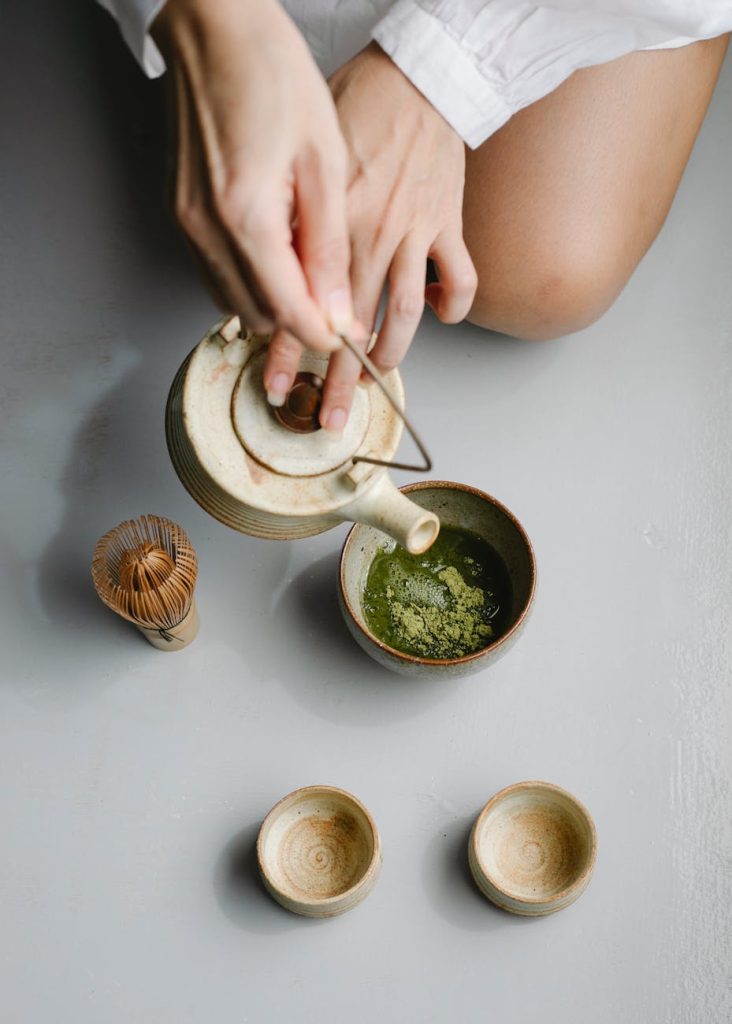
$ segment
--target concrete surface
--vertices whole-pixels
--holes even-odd
[[[540,587],[533,619],[519,645],[497,666],[460,684],[419,684],[388,675],[360,654],[338,619],[334,595],[336,559],[345,527],[300,544],[269,544],[239,536],[204,515],[185,493],[169,465],[161,426],[165,394],[179,362],[216,315],[160,202],[163,174],[161,89],[144,81],[104,15],[88,3],[46,3],[4,7],[2,110],[1,372],[2,440],[0,784],[0,1013],[5,1024],[181,1024],[313,1021],[437,1022],[487,1020],[503,1024],[721,1024],[732,1019],[730,775],[732,314],[732,66],[728,64],[669,222],[618,304],[597,326],[571,339],[536,346],[425,321],[404,369],[411,410],[435,454],[435,476],[467,482],[494,493],[521,518],[536,546]],[[521,921],[495,910],[477,894],[466,872],[466,837],[474,815],[493,792],[512,781],[539,777],[575,791],[596,817],[600,847],[595,879],[576,906],[550,919]],[[288,790],[319,781],[343,786],[364,800],[381,828],[385,858],[382,881],[361,908],[339,919],[317,923],[290,916],[266,897],[255,877],[252,842],[265,811]],[[149,510],[182,522],[199,550],[201,635],[185,654],[162,656],[97,602],[87,569],[96,537],[119,521]]]

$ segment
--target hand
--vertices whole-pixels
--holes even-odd
[[[291,333],[314,350],[331,351],[340,344],[333,331],[345,332],[353,327],[345,198],[346,152],[332,98],[299,32],[275,0],[169,0],[153,25],[153,34],[168,64],[176,132],[174,207],[178,221],[202,263],[216,298],[226,311],[238,313],[246,325],[258,331],[276,331],[282,343]],[[281,404],[290,384],[273,370],[264,377],[273,404]]]
[[[333,75],[329,82],[349,156],[348,214],[351,243],[350,274],[356,318],[371,330],[384,285],[388,278],[388,300],[379,338],[371,357],[383,373],[398,365],[405,355],[419,323],[426,299],[442,322],[451,323],[462,321],[471,307],[478,279],[462,237],[462,205],[466,157],[462,140],[377,45],[373,43]],[[334,430],[344,426],[361,369],[354,356],[344,349],[332,355],[324,391],[320,422]],[[270,369],[292,380],[297,369],[300,346],[276,340],[270,349]],[[427,257],[436,262],[440,281],[425,287]]]

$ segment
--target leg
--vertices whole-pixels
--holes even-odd
[[[498,133],[468,155],[464,209],[464,235],[479,276],[478,292],[469,319],[475,324],[520,337],[542,339],[569,333],[591,324],[611,305],[660,230],[671,204],[714,89],[730,37],[726,36],[673,50],[634,53],[611,63],[578,71],[552,94],[516,114]]]

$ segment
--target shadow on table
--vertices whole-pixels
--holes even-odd
[[[471,874],[468,861],[468,842],[474,817],[448,821],[428,845],[424,857],[422,869],[422,879],[425,896],[442,918],[454,927],[462,930],[488,933],[504,929],[536,926],[536,922],[531,919],[512,915],[496,907],[479,892]]]
[[[232,923],[245,930],[261,934],[279,934],[296,929],[317,927],[327,923],[327,919],[311,919],[297,916],[287,911],[269,896],[259,874],[256,853],[256,839],[261,823],[257,822],[237,833],[226,846],[217,861],[214,872],[213,886],[219,906]]]
[[[298,703],[326,720],[368,727],[389,721],[411,717],[447,699],[458,685],[454,681],[414,679],[400,676],[381,667],[364,653],[349,634],[338,606],[337,591],[339,552],[334,552],[315,562],[297,576],[286,586],[274,608],[274,624],[286,640],[274,650],[266,653],[266,659],[278,680]]]
[[[171,514],[166,489],[169,478],[160,472],[161,457],[165,459],[161,420],[167,386],[191,338],[168,337],[171,307],[185,310],[196,274],[165,211],[163,201],[165,138],[161,85],[148,82],[127,52],[111,19],[94,5],[56,5],[44,0],[44,33],[37,32],[38,11],[13,10],[14,29],[24,44],[11,59],[45,69],[29,85],[27,101],[41,120],[36,132],[25,129],[14,139],[12,176],[22,183],[27,172],[23,162],[27,149],[46,172],[35,186],[40,206],[55,192],[53,236],[40,247],[36,224],[21,237],[15,257],[36,267],[50,293],[66,299],[55,304],[53,322],[64,344],[55,350],[51,332],[37,333],[30,317],[20,334],[30,365],[35,357],[39,371],[28,375],[26,405],[43,408],[52,430],[62,429],[64,386],[80,404],[87,386],[92,393],[107,389],[75,429],[64,464],[45,489],[29,474],[19,479],[18,487],[27,489],[27,518],[34,523],[35,503],[48,492],[64,501],[59,523],[38,561],[35,594],[17,596],[19,627],[44,637],[44,645],[26,644],[35,690],[56,694],[57,686],[39,652],[72,668],[99,656],[99,637],[111,658],[145,650],[145,640],[100,604],[90,580],[90,559],[96,538],[122,519],[147,511]],[[79,693],[66,686],[66,700],[81,699],[105,677],[96,672],[94,684],[77,673]],[[77,141],[59,149],[56,138],[66,132]],[[30,120],[20,105],[11,114],[25,125]]]

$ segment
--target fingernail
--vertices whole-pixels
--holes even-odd
[[[328,316],[331,328],[337,334],[347,334],[350,330],[353,319],[352,303],[348,289],[342,288],[330,293],[327,302]]]
[[[334,408],[329,414],[326,421],[325,428],[328,432],[333,434],[342,432],[347,420],[347,411],[342,408]]]
[[[286,399],[289,382],[288,374],[282,373],[278,373],[272,379],[267,390],[267,400],[270,405],[274,407],[281,407],[284,403]]]

